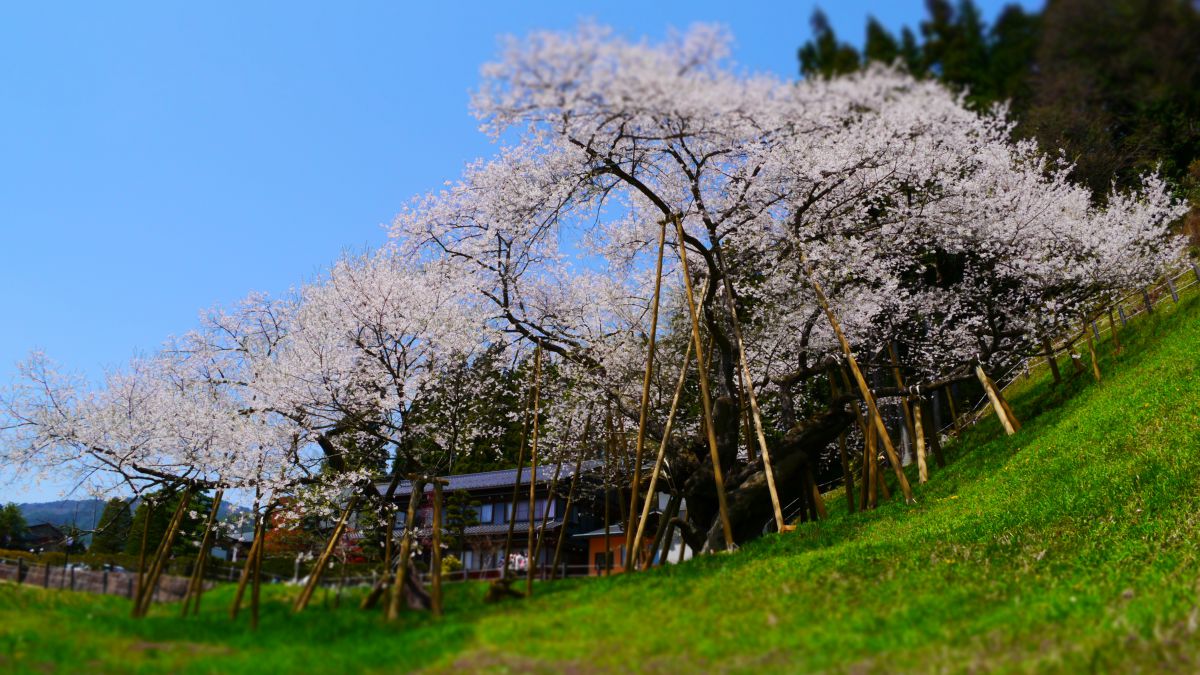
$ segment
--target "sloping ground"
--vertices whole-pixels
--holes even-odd
[[[252,636],[224,617],[228,588],[209,595],[202,617],[180,620],[168,605],[140,624],[127,619],[125,601],[0,586],[0,668],[133,671],[285,671],[326,672],[406,670],[645,670],[662,672],[728,670],[892,672],[897,671],[1200,671],[1200,300],[1182,305],[1163,309],[1120,335],[1126,350],[1117,358],[1102,344],[1104,383],[1095,386],[1086,373],[1054,393],[1043,380],[1031,383],[1012,401],[1026,428],[1013,438],[1000,437],[994,418],[986,420],[951,450],[952,463],[917,490],[918,506],[889,503],[872,513],[847,516],[843,500],[831,499],[832,519],[753,543],[734,555],[713,556],[656,572],[601,580],[562,582],[539,588],[533,601],[483,607],[478,585],[452,585],[446,618],[438,623],[412,613],[396,628],[345,603],[337,610],[317,606],[301,617],[287,617],[286,588],[271,589],[260,633]]]

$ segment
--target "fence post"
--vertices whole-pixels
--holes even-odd
[[[1179,297],[1173,281],[1169,275],[1166,278],[1166,283],[1171,295],[1174,302],[1177,303],[1179,302]]]
[[[69,568],[70,580],[70,590],[75,591],[75,570],[74,566]]]
[[[1118,310],[1119,316],[1122,322],[1122,326],[1123,328],[1127,326],[1127,317],[1124,311],[1123,307],[1118,306]]]
[[[44,564],[45,569],[44,572],[44,582],[43,586],[48,589],[50,582],[50,565],[47,561]]]
[[[24,572],[23,558],[18,558],[18,566],[16,583],[19,585],[23,582],[24,576]]]
[[[1100,341],[1100,334],[1098,330],[1097,321],[1092,321],[1091,325],[1093,334],[1096,341]]]
[[[1147,289],[1143,287],[1142,292],[1143,298],[1146,308],[1148,314],[1153,313],[1153,303],[1152,303]]]
[[[104,594],[108,593],[107,589],[109,573],[107,569],[104,569],[102,575],[102,588],[101,593]]]
[[[1193,262],[1192,264],[1192,268],[1196,277],[1198,282],[1200,282],[1200,264]]]

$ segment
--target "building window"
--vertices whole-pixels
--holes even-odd
[[[494,515],[492,503],[486,503],[478,506],[478,518],[481,524],[489,524],[493,522]]]

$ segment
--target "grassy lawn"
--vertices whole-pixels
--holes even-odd
[[[126,599],[0,585],[0,671],[269,672],[455,671],[731,670],[892,672],[897,671],[1200,671],[1200,301],[1193,297],[1180,306],[1167,305],[1120,334],[1125,353],[1115,357],[1108,343],[1101,345],[1103,383],[1092,384],[1090,372],[1051,391],[1043,373],[1022,387],[1011,403],[1026,427],[1015,437],[1003,437],[991,416],[948,449],[952,464],[915,489],[919,505],[885,504],[875,512],[848,516],[841,497],[830,498],[831,519],[753,543],[735,554],[712,556],[647,574],[541,585],[532,600],[485,607],[479,584],[450,584],[444,620],[409,612],[397,626],[358,610],[353,595],[333,609],[318,601],[302,616],[289,615],[290,588],[268,586],[261,630],[255,635],[226,617],[232,589],[220,588],[206,596],[200,618],[179,619],[177,606],[157,607],[145,621],[130,620]]]

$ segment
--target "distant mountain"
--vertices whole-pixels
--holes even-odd
[[[96,529],[105,506],[105,501],[97,499],[83,499],[79,500],[64,500],[47,502],[18,504],[28,525],[34,525],[42,523],[50,523],[59,527],[73,525],[81,529],[90,530]],[[224,520],[231,515],[245,512],[246,508],[227,502],[223,502],[218,514],[219,519]],[[90,544],[91,534],[84,536],[86,542]]]
[[[94,499],[66,500],[37,503],[28,503],[18,504],[28,524],[50,523],[57,526],[74,525],[82,529],[94,529],[103,511],[105,504],[104,500]]]

